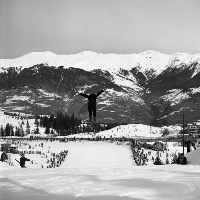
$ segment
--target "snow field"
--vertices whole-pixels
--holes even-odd
[[[32,164],[27,161],[27,168],[22,170],[18,165],[12,166],[1,162],[0,167],[1,171],[0,176],[0,198],[4,200],[17,200],[26,199],[35,200],[39,198],[42,200],[76,200],[87,200],[96,199],[100,200],[104,199],[108,200],[123,199],[127,200],[134,199],[142,199],[187,200],[191,199],[198,200],[200,197],[200,167],[190,164],[185,166],[179,165],[167,165],[157,166],[153,165],[139,166],[135,166],[132,160],[129,146],[125,144],[121,145],[117,145],[117,143],[86,141],[81,142],[77,140],[76,142],[61,143],[56,141],[54,142],[43,142],[43,147],[38,145],[43,141],[33,141],[28,143],[35,148],[44,152],[52,151],[58,152],[65,149],[70,150],[64,163],[60,167],[48,169],[46,168],[38,168],[37,164]],[[41,162],[46,160],[38,154],[32,155],[27,153],[26,158],[32,158],[36,162]],[[179,148],[179,147],[171,145],[170,147]],[[20,145],[23,147],[28,147],[28,145]],[[199,155],[198,149],[195,155]]]
[[[51,154],[55,152],[57,154],[62,151],[67,150],[69,151],[64,163],[59,167],[66,168],[80,168],[88,167],[86,168],[95,167],[130,166],[134,165],[133,164],[129,146],[127,145],[120,145],[120,147],[114,143],[81,141],[83,142],[76,141],[78,142],[70,142],[64,143],[56,141],[52,142],[38,141],[39,142],[34,141],[30,142],[31,141],[25,141],[20,144],[18,149],[20,152],[39,151],[42,153],[40,154],[32,154],[26,153],[26,157],[38,164],[31,164],[30,162],[26,162],[26,166],[29,168],[41,168],[41,164],[46,169],[48,165],[46,161],[52,157]],[[15,167],[20,168],[19,164],[14,159],[20,160],[20,155],[16,154],[11,154],[11,161],[15,165],[11,167]],[[43,147],[41,147],[41,143],[43,143]],[[122,157],[119,159],[119,155]],[[31,146],[31,149],[28,147]]]
[[[22,169],[15,160],[21,157],[17,154],[10,155],[14,165],[13,167],[5,163],[0,162],[0,199],[5,200],[23,200],[27,199],[32,200],[88,200],[132,200],[130,199],[139,200],[143,199],[154,200],[200,200],[200,149],[186,154],[189,164],[184,166],[175,164],[163,165],[153,165],[153,161],[149,160],[148,165],[142,166],[136,166],[131,154],[130,146],[125,143],[121,143],[113,142],[114,143],[106,142],[81,141],[62,143],[56,141],[52,142],[43,140],[31,142],[24,140],[25,144],[21,144],[20,151],[41,151],[42,154],[26,154],[25,156],[35,162],[26,162],[27,169]],[[90,137],[92,138],[96,136],[115,137],[156,137],[160,136],[160,129],[139,124],[134,124],[121,126],[110,130],[101,132],[94,135],[93,133],[76,135],[76,137]],[[69,152],[61,166],[54,168],[47,168],[47,159],[51,157],[51,153],[58,153],[67,149]],[[182,148],[176,143],[168,143],[169,155],[175,152],[182,152]],[[0,118],[0,122],[9,123],[18,125],[19,121],[9,116]],[[163,163],[166,161],[166,152],[160,152]],[[169,127],[172,132],[177,131],[177,127]],[[152,150],[152,156],[156,157],[156,152]],[[33,122],[29,121],[30,126],[35,127]],[[42,142],[44,147],[39,146]],[[149,151],[145,149],[145,154]],[[1,139],[0,143],[4,142]],[[31,150],[28,146],[31,145]],[[74,135],[68,137],[74,137]]]

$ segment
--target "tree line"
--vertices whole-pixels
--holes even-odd
[[[56,130],[59,136],[64,136],[73,134],[90,132],[92,131],[91,127],[88,123],[84,123],[78,118],[73,115],[75,114],[73,114],[70,116],[61,112],[57,112],[57,114],[55,117],[53,114],[49,116],[40,116],[36,117],[36,122],[37,126],[45,127],[45,134],[53,134],[53,129]],[[108,124],[102,123],[95,123],[95,131],[97,132],[110,129],[120,124],[117,123],[106,123]]]
[[[0,129],[0,136],[2,137],[9,136],[7,137],[12,136],[22,137],[29,134],[30,134],[30,126],[28,120],[27,121],[25,124],[23,120],[22,122],[17,128],[17,126],[15,127],[11,124],[7,123],[5,127],[1,126]]]
[[[50,116],[37,116],[36,119],[36,125],[41,127],[45,127],[45,134],[51,134],[53,129],[56,130],[59,135],[65,135],[74,134],[78,132],[81,121],[80,119],[74,116],[74,114],[73,114],[70,116],[65,113],[64,115],[62,112],[57,112],[56,116],[55,117],[52,113]]]
[[[7,123],[5,127],[1,126],[0,129],[0,136],[3,137],[7,137],[11,136],[22,137],[27,135],[31,133],[36,135],[41,133],[39,127],[41,127],[45,128],[45,134],[51,134],[55,137],[55,130],[59,136],[65,136],[73,134],[82,133],[92,132],[95,128],[95,132],[111,129],[121,124],[115,123],[95,123],[95,125],[94,129],[92,129],[89,123],[85,122],[86,123],[83,122],[73,114],[70,117],[67,113],[57,112],[56,116],[52,114],[49,116],[36,116],[35,121],[35,126],[34,128],[31,132],[28,118],[27,121],[22,120],[22,121],[18,127],[16,125],[15,127],[11,124]]]

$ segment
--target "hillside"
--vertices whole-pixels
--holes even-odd
[[[144,123],[159,126],[180,123],[182,122],[182,113],[186,115],[187,122],[192,122],[200,119],[200,113],[199,109],[200,103],[200,54],[192,55],[184,53],[179,53],[172,55],[163,54],[155,51],[148,51],[138,54],[121,55],[113,54],[103,54],[85,51],[77,54],[65,55],[59,55],[49,52],[34,52],[15,59],[4,59],[0,60],[0,108],[12,111],[18,111],[39,114],[47,114],[54,113],[58,110],[71,114],[73,113],[82,119],[87,119],[87,100],[77,94],[80,92],[91,93],[96,93],[103,88],[107,90],[98,99],[98,120],[101,121],[124,123]]]

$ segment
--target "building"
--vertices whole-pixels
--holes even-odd
[[[17,150],[17,146],[12,144],[7,143],[3,143],[2,145],[1,143],[1,151],[5,150],[6,153],[18,153]]]
[[[199,134],[200,136],[200,122],[198,122],[200,121],[196,122],[192,124],[188,124],[187,127],[187,133],[189,134],[198,135]]]

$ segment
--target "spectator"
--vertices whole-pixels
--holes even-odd
[[[5,150],[4,149],[1,155],[1,160],[2,162],[6,162],[8,159],[8,157]]]

